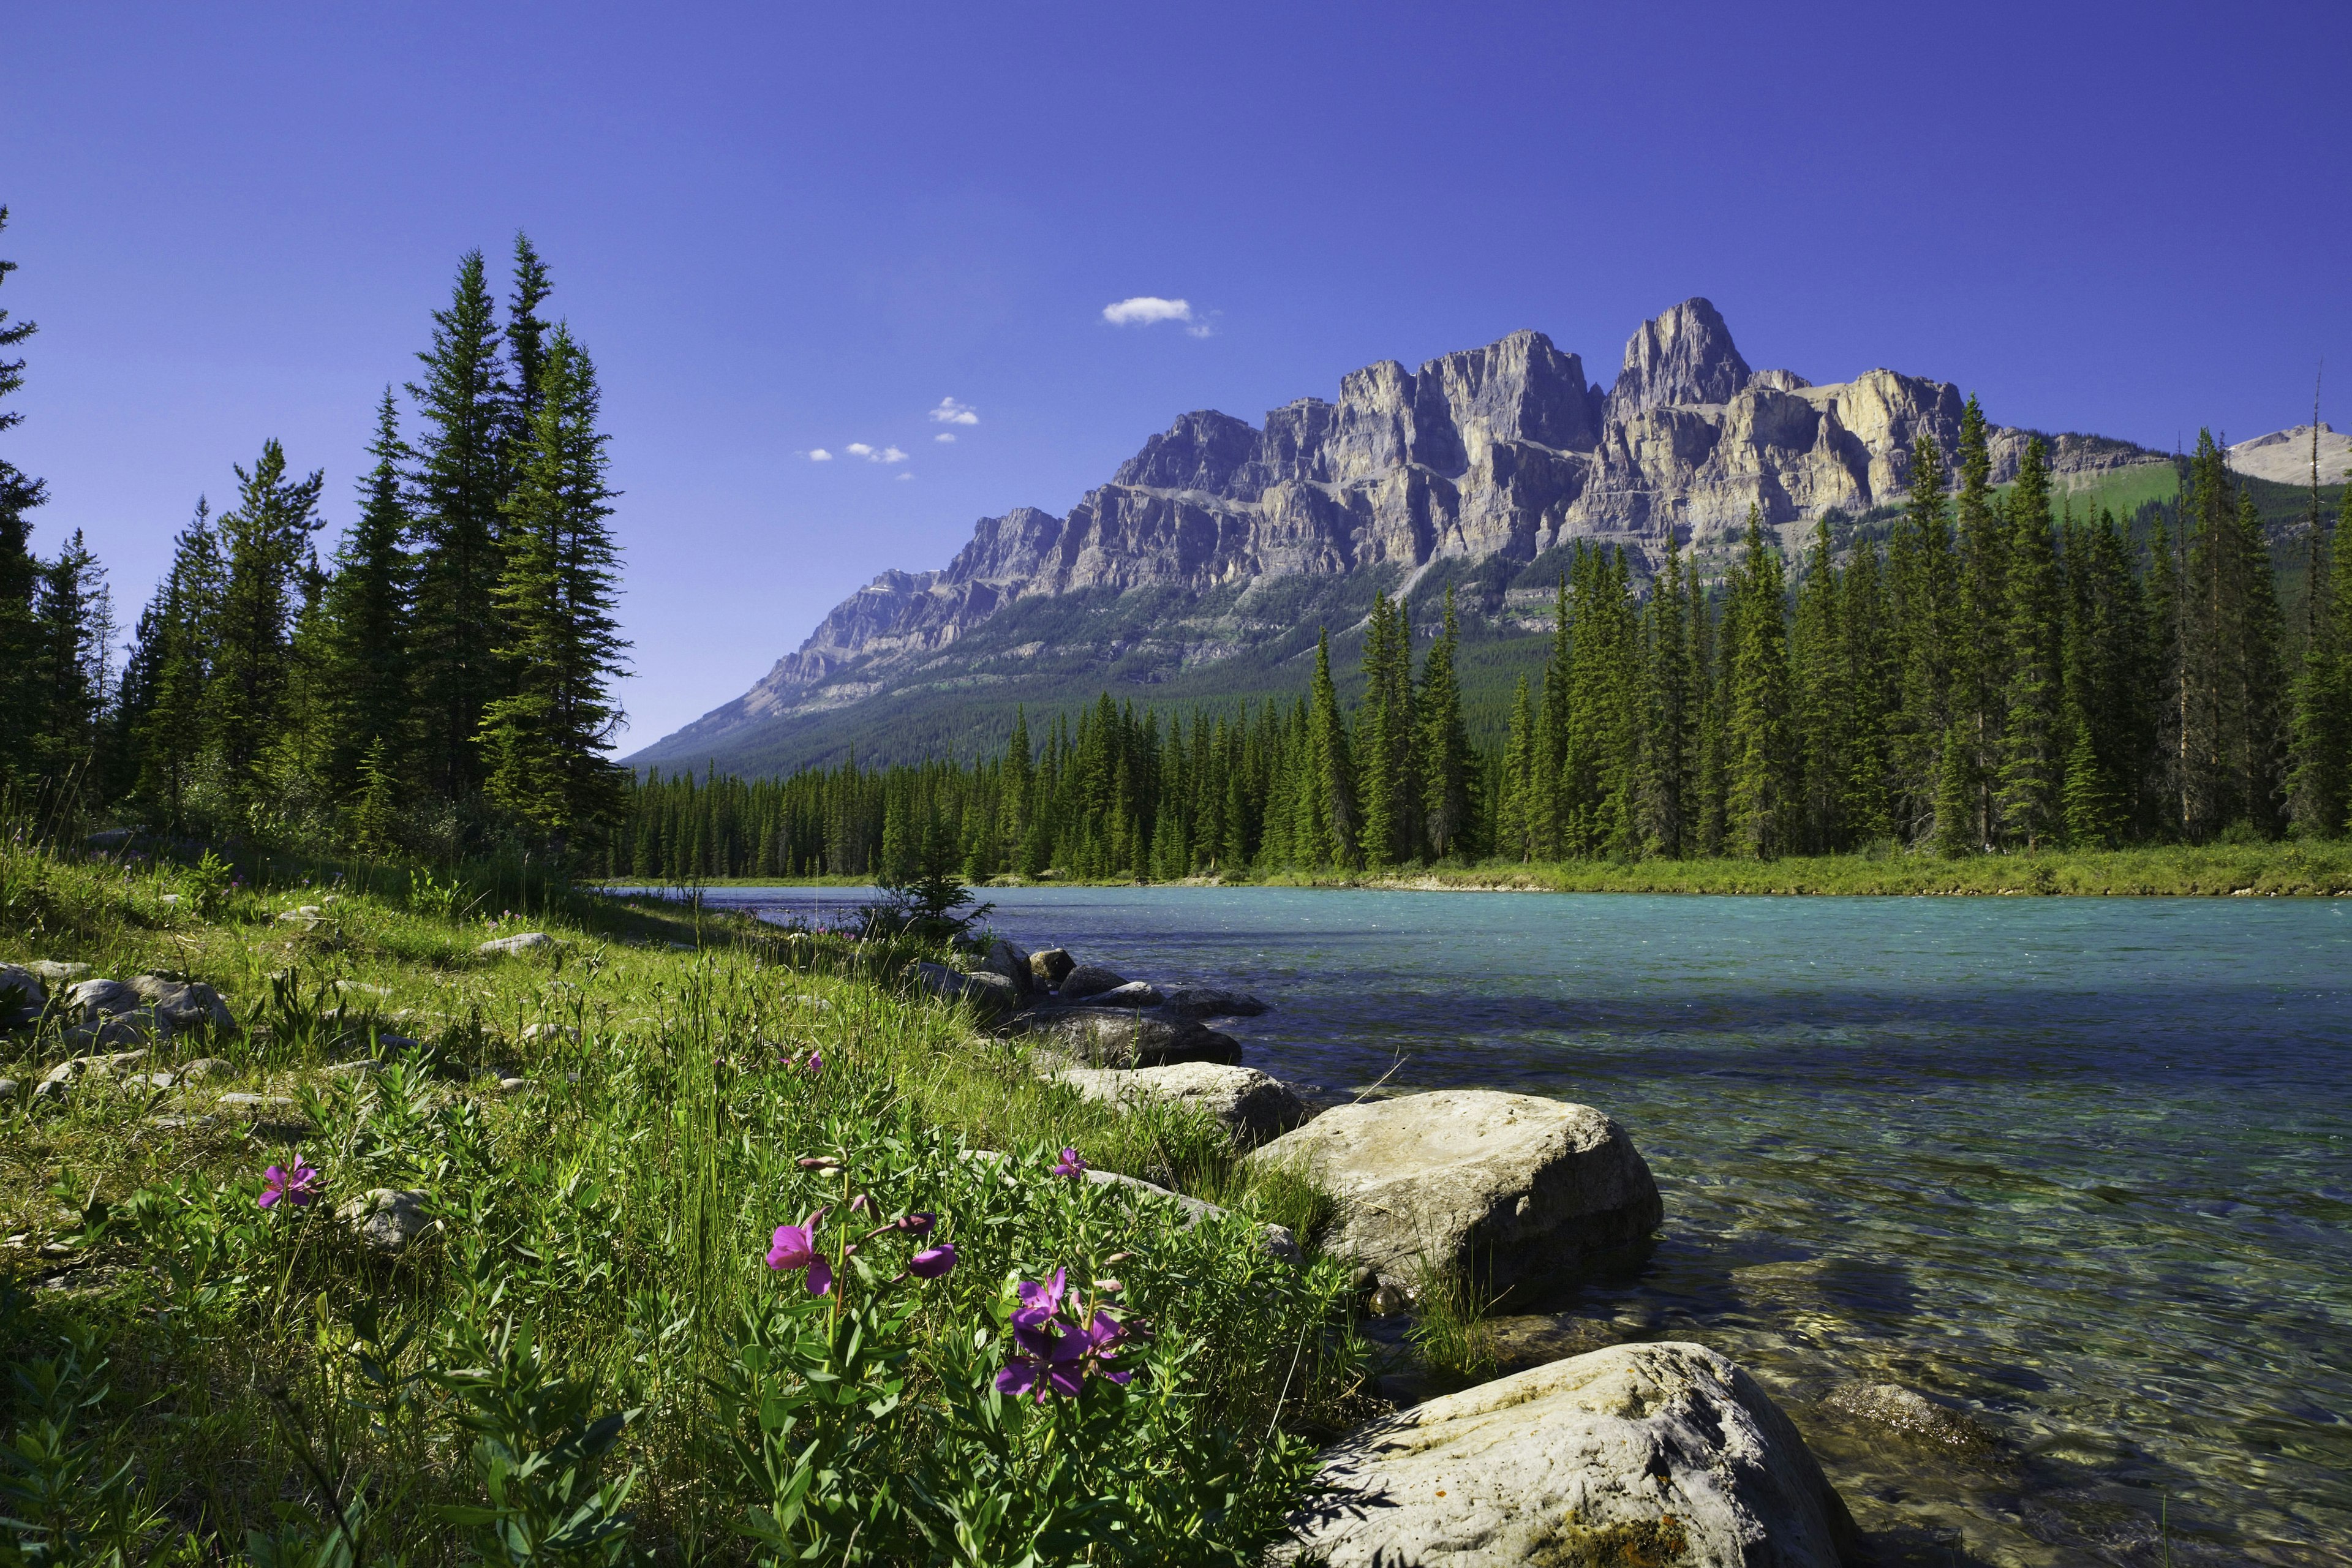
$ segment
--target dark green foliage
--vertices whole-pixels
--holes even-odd
[[[46,500],[45,486],[0,457],[0,785],[30,786],[38,776],[33,758],[42,740],[37,689],[40,659],[33,602],[41,570],[30,548],[30,511]],[[33,321],[10,321],[8,311],[0,308],[0,435],[15,427],[26,416],[4,402],[23,388],[25,359],[5,357],[38,330]],[[0,285],[18,265],[0,258]],[[8,208],[0,205],[0,230],[5,230]]]
[[[264,770],[269,752],[289,739],[286,700],[292,672],[291,642],[299,585],[297,576],[312,533],[324,524],[314,513],[324,475],[290,479],[282,447],[274,438],[266,442],[252,469],[235,468],[240,489],[238,507],[224,514],[218,526],[226,576],[216,616],[214,659],[206,691],[205,719],[225,810],[232,822],[245,822],[266,792]]]
[[[2011,521],[2005,572],[2008,602],[2005,630],[2007,667],[1997,814],[2004,839],[2031,850],[2057,840],[2063,829],[2060,796],[2065,768],[2060,721],[2063,699],[2061,585],[2042,442],[2038,436],[2029,443],[2008,509]]]
[[[326,588],[319,654],[325,673],[319,682],[321,773],[329,792],[341,796],[360,785],[362,759],[373,756],[381,768],[397,767],[407,756],[410,741],[408,621],[411,563],[403,548],[411,522],[403,490],[402,469],[412,456],[399,436],[397,409],[388,387],[378,408],[376,434],[368,449],[376,462],[360,484],[360,514],[336,551],[333,574]]]

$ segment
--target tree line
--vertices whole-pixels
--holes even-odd
[[[48,499],[45,486],[0,458],[0,787],[13,814],[52,828],[104,818],[137,821],[159,832],[368,855],[457,856],[519,840],[567,857],[597,841],[620,814],[622,775],[603,753],[621,718],[612,692],[625,647],[614,615],[619,571],[596,370],[569,326],[541,314],[552,290],[547,266],[519,234],[503,321],[479,251],[462,258],[448,307],[436,311],[415,379],[380,399],[354,520],[322,562],[322,472],[299,473],[275,438],[234,471],[235,502],[218,512],[201,496],[121,659],[107,575],[77,531],[47,560],[31,550],[31,513]],[[0,353],[24,342],[36,329],[0,311]],[[21,389],[25,360],[0,360],[0,398]],[[0,431],[23,417],[0,411]]]
[[[1548,658],[1517,683],[1504,745],[1475,749],[1463,729],[1452,599],[1416,673],[1408,607],[1379,595],[1365,629],[1363,698],[1344,711],[1322,641],[1308,690],[1286,706],[1163,714],[1105,697],[1033,742],[1024,713],[1002,756],[868,769],[849,763],[766,780],[651,773],[630,787],[603,868],[616,877],[906,876],[919,865],[955,864],[971,879],[1009,873],[1105,879],[1388,868],[1447,861],[1790,856],[1889,848],[1947,854],[2346,834],[2352,807],[2352,552],[2332,552],[2314,481],[2306,624],[2289,636],[2260,518],[2209,431],[2186,463],[2179,524],[2136,543],[2109,510],[2079,518],[2054,499],[2045,447],[2031,442],[2013,484],[1993,487],[1986,421],[1971,398],[1951,461],[1924,435],[1913,447],[1909,501],[1885,540],[1840,540],[1825,521],[1794,570],[1753,512],[1733,567],[1712,583],[1675,546],[1645,585],[1624,551],[1580,546],[1558,587]]]

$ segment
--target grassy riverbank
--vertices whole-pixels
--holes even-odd
[[[18,1084],[0,1115],[0,1353],[19,1374],[5,1410],[23,1456],[0,1476],[1,1548],[39,1546],[34,1559],[277,1563],[745,1561],[781,1555],[823,1562],[1248,1563],[1300,1484],[1307,1454],[1360,1412],[1366,1363],[1345,1269],[1327,1259],[1297,1271],[1266,1254],[1261,1221],[1313,1233],[1325,1200],[1297,1180],[1249,1178],[1213,1122],[1170,1110],[1121,1117],[1046,1085],[961,1012],[900,994],[913,945],[786,938],[749,922],[640,901],[558,896],[525,921],[457,917],[471,899],[429,884],[238,886],[199,917],[187,875],[0,849],[0,962],[85,962],[101,977],[168,971],[217,986],[239,1026],[165,1042],[111,1079],[86,1072],[61,1100],[29,1090],[69,1050],[58,1017],[0,1038],[0,1074]],[[1002,1394],[1016,1286],[1062,1269],[1071,1283],[1063,1325],[1097,1334],[1076,1396]],[[336,1207],[378,1188],[412,1194],[429,1226],[394,1257],[369,1248]],[[1205,1196],[1236,1212],[1187,1231],[1166,1199],[1054,1173],[1066,1144],[1092,1163]],[[546,931],[557,945],[512,957],[479,955],[480,942],[521,930]],[[132,1079],[202,1058],[225,1064],[200,1083]],[[296,1193],[265,1206],[268,1166],[293,1173]],[[820,1211],[812,1249],[774,1234]]]
[[[2186,896],[2330,896],[2352,894],[2352,842],[2156,847],[2118,850],[2071,850],[1948,858],[1924,854],[1799,857],[1769,861],[1711,859],[1450,865],[1386,873],[1281,873],[1220,879],[1221,885],[1707,894]],[[783,879],[711,879],[699,887],[870,887],[870,878]],[[614,889],[656,890],[670,884],[615,881]],[[1124,885],[1081,883],[1053,877],[1029,886]],[[995,885],[1023,885],[1010,878]]]

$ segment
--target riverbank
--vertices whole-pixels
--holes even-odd
[[[908,993],[907,966],[938,953],[908,942],[790,939],[745,917],[569,894],[497,921],[453,919],[466,897],[369,873],[207,887],[184,871],[0,849],[0,963],[23,963],[0,1007],[0,1357],[25,1380],[7,1408],[12,1429],[53,1437],[53,1495],[2,1510],[136,1563],[178,1550],[235,1561],[445,1561],[570,1529],[577,1562],[659,1557],[735,1562],[760,1541],[780,1555],[914,1561],[968,1524],[985,1560],[1076,1559],[1097,1530],[1154,1546],[1137,1561],[1249,1561],[1298,1494],[1316,1448],[1363,1417],[1370,1360],[1353,1327],[1357,1289],[1338,1261],[1275,1266],[1261,1226],[1283,1223],[1311,1241],[1324,1200],[1297,1176],[1252,1172],[1211,1119],[1176,1108],[1115,1109],[1038,1079],[1012,1047],[974,1034],[969,1012]],[[1055,1320],[1093,1335],[1071,1398],[1005,1399],[996,1388],[1023,1353],[1004,1337],[1020,1280],[1039,1291],[1067,1279]],[[1063,1150],[1228,1209],[1205,1222],[1141,1187],[1070,1179]],[[101,978],[138,984],[113,1021],[96,1024]]]
[[[1425,890],[1453,889],[1717,895],[2197,897],[2252,896],[2322,897],[2352,895],[2352,842],[2150,847],[2116,850],[2071,850],[1945,858],[1925,854],[1795,857],[1769,861],[1714,859],[1522,863],[1493,861],[1376,872],[1322,873],[1289,871],[1188,879],[1188,884]],[[866,888],[873,882],[866,877],[786,878],[708,879],[691,887]],[[1051,876],[1032,880],[1006,876],[988,887],[1134,886],[1132,882],[1091,883]],[[678,890],[676,883],[616,878],[603,885],[616,892]]]

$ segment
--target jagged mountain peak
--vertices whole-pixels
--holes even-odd
[[[1711,300],[1693,296],[1643,324],[1627,343],[1619,376],[1610,399],[1610,412],[1618,417],[1659,405],[1726,404],[1748,385],[1753,374],[1735,345],[1729,329]]]

